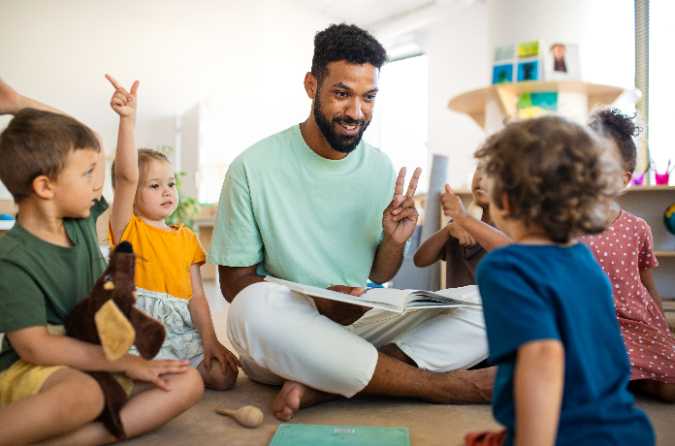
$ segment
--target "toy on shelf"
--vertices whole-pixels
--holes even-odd
[[[663,218],[666,228],[670,233],[675,235],[675,203],[667,208],[664,214]]]
[[[245,427],[254,428],[263,423],[263,414],[261,410],[253,406],[244,406],[236,410],[229,410],[222,407],[217,407],[215,410],[216,413],[234,418],[239,424]]]

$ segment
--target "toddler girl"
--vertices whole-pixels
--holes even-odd
[[[237,358],[217,340],[203,288],[200,267],[205,261],[205,252],[195,233],[182,226],[167,226],[164,221],[177,207],[178,199],[173,168],[168,158],[162,153],[149,149],[136,150],[134,138],[138,81],[133,85],[130,94],[110,76],[106,76],[116,89],[110,105],[120,116],[120,121],[116,157],[112,167],[112,178],[115,195],[110,218],[109,235],[112,244],[116,245],[123,241],[129,241],[140,259],[136,267],[137,307],[164,324],[167,330],[167,336],[157,359],[189,359],[191,365],[199,371],[206,386],[218,390],[226,390],[235,385],[240,364]]]
[[[653,240],[650,228],[644,220],[625,211],[610,206],[612,196],[604,201],[605,211],[609,213],[609,227],[600,234],[583,236],[578,238],[589,247],[611,282],[617,317],[631,366],[631,387],[656,396],[668,402],[675,402],[675,341],[664,318],[661,298],[655,286],[651,270],[659,265],[653,251]],[[637,149],[633,137],[638,135],[640,129],[633,119],[616,108],[603,108],[593,113],[589,125],[606,139],[611,154],[622,167],[622,188],[630,183],[636,165]]]
[[[494,417],[507,427],[507,433],[484,442],[467,435],[467,444],[566,445],[654,445],[654,434],[646,415],[633,407],[634,399],[626,387],[630,374],[630,369],[614,312],[610,283],[588,248],[574,240],[576,232],[595,233],[603,230],[607,215],[602,213],[602,198],[617,189],[618,168],[612,160],[602,156],[604,149],[597,138],[582,126],[551,116],[515,123],[490,138],[476,156],[486,161],[491,215],[498,228],[513,240],[513,244],[488,253],[478,267],[477,280],[483,300],[490,352],[490,361],[498,367],[493,396]]]

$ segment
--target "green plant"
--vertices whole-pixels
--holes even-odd
[[[197,228],[194,225],[194,220],[201,208],[200,204],[195,198],[185,195],[183,191],[183,182],[182,178],[187,174],[184,172],[175,172],[176,187],[178,195],[178,205],[175,211],[169,217],[165,219],[166,224],[171,225],[178,225],[182,223],[188,228],[194,232],[197,232]],[[161,147],[161,152],[170,157],[174,152],[173,147],[165,145]]]

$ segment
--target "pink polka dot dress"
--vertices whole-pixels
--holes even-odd
[[[662,314],[640,279],[640,270],[650,269],[659,265],[653,251],[653,241],[650,227],[644,220],[622,210],[619,218],[601,234],[583,236],[578,239],[586,244],[592,251],[603,270],[608,276],[612,284],[616,313],[624,342],[626,346],[632,371],[630,380],[649,379],[669,383],[675,383],[675,341]]]

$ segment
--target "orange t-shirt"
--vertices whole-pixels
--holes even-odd
[[[133,214],[131,219],[122,236],[120,241],[127,241],[131,243],[137,257],[135,281],[136,287],[155,292],[166,293],[174,297],[190,300],[192,296],[190,273],[191,264],[205,264],[206,254],[196,234],[182,225],[170,227],[177,229],[175,232],[162,230],[149,225]],[[109,237],[114,247],[112,234],[109,227]]]

